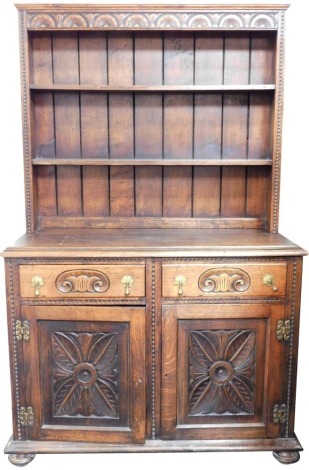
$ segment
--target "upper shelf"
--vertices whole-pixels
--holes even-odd
[[[36,158],[32,160],[33,165],[84,165],[103,166],[101,165],[110,166],[124,166],[128,165],[135,166],[147,165],[168,166],[249,166],[268,166],[272,165],[272,159],[178,159],[140,159],[128,158],[124,159],[82,158]]]
[[[245,91],[243,92],[252,91],[275,90],[275,84],[249,85],[238,85],[236,84],[226,85],[151,85],[147,86],[141,85],[117,86],[111,85],[76,85],[42,84],[30,84],[30,90],[55,91],[88,91],[119,92],[196,92],[219,91],[217,92],[226,91]]]

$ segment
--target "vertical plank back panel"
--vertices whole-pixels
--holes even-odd
[[[134,156],[133,107],[133,95],[130,93],[112,93],[109,97],[109,116],[110,138],[110,158],[127,158]],[[132,85],[134,81],[133,66],[133,38],[131,33],[122,32],[120,33],[109,33],[108,40],[108,81],[109,85]]]
[[[248,159],[265,159],[271,158],[272,153],[271,144],[271,131],[272,109],[272,103],[273,99],[271,94],[265,94],[251,93],[249,97],[250,102],[248,136]]]
[[[251,32],[251,52],[250,75],[250,84],[270,84],[274,83],[275,79],[275,33],[267,32],[267,36],[260,32]]]
[[[192,85],[194,82],[194,38],[193,34],[188,34],[185,32],[178,31],[176,35],[175,32],[164,32],[164,85]]]
[[[36,157],[41,158],[55,158],[54,112],[53,107],[53,97],[52,93],[38,93],[32,97],[33,113],[33,125],[35,128],[34,139],[32,148]],[[52,84],[53,80],[52,63],[52,42],[51,33],[43,32],[32,36],[31,43],[32,56],[31,59],[31,76],[30,80],[34,83],[43,83]],[[48,166],[38,169],[35,173],[36,186],[37,216],[55,216],[57,209],[56,184],[56,174],[54,166]]]
[[[234,94],[225,94],[223,98],[223,127],[222,158],[237,158],[239,159],[247,157],[247,137],[248,115],[248,95],[244,93]],[[249,34],[245,32],[226,32],[225,37],[224,66],[224,84],[249,84],[250,47],[250,41]],[[245,215],[245,199],[246,177],[246,169],[233,167],[232,168],[222,167],[221,190],[221,217],[241,217]]]
[[[224,54],[224,73],[223,84],[234,84],[245,85],[249,83],[250,46],[250,40],[248,32],[226,32],[224,44],[225,49]]]
[[[135,85],[162,85],[163,81],[163,52],[162,54],[163,41],[162,32],[140,32],[135,35],[135,50],[134,57]]]
[[[109,125],[110,147],[110,158],[115,158],[120,159],[134,156],[134,110],[133,95],[130,93],[113,93],[109,95]],[[132,32],[110,32],[108,35],[108,85],[132,85],[134,82],[134,68],[133,64],[134,44]],[[110,167],[110,216],[133,216],[135,212],[134,193],[134,167],[129,166],[127,167]]]
[[[53,84],[52,56],[52,40],[50,32],[39,32],[34,35],[30,36],[31,55],[29,60],[30,74],[30,82],[36,84]]]
[[[162,216],[162,167],[158,166],[143,166],[135,168],[135,193],[136,217],[158,217]]]
[[[107,38],[108,56],[107,54],[108,66],[108,84],[113,85],[126,86],[133,85],[134,81],[133,71],[134,67],[133,62],[133,56],[134,52],[133,47],[133,33],[122,31],[116,32],[109,32]]]
[[[191,159],[193,155],[193,95],[175,94],[171,93],[164,95],[164,158],[171,159]]]
[[[210,94],[196,94],[194,110],[195,114],[194,119],[194,158],[199,159],[221,159],[222,135],[222,93]]]
[[[192,217],[192,167],[183,167],[178,166],[174,167],[164,167],[163,194],[163,217]]]
[[[107,98],[106,94],[89,92],[91,93],[81,93],[81,134],[82,158],[108,158],[108,130],[107,107]],[[85,166],[82,168],[83,182],[83,204],[85,216],[97,216],[109,214],[109,194],[108,167],[101,167]]]
[[[134,176],[133,167],[129,166],[119,166],[121,167],[112,166],[110,169],[110,212],[111,216],[117,217],[134,216],[135,212],[134,193]]]
[[[81,155],[80,136],[80,100],[79,93],[71,92],[66,93],[62,92],[57,92],[54,97],[55,113],[55,124],[56,154],[57,158],[79,158]],[[77,33],[56,33],[53,37],[53,57],[54,79],[54,84],[79,84],[79,78],[78,36]],[[81,172],[79,167],[69,166],[57,167],[58,216],[78,216],[82,215],[81,180]]]
[[[227,159],[245,159],[247,156],[247,150],[248,104],[248,94],[244,93],[226,93],[223,97],[223,126],[222,158]]]
[[[91,92],[89,93],[81,93],[80,99],[81,113],[81,136],[82,158],[109,158],[109,152],[108,121],[107,106],[107,94]],[[107,45],[106,34],[103,32],[88,32],[79,32],[80,77],[80,84],[107,85]],[[83,202],[84,216],[105,216],[109,215],[109,173],[107,167],[98,167],[86,166],[82,168],[83,186]]]
[[[270,129],[272,124],[273,92],[236,92],[192,93],[188,92],[148,93],[83,91],[58,92],[34,91],[32,97],[35,128],[34,155],[38,158],[93,158],[120,159],[124,158],[153,159],[270,159],[272,148]],[[30,82],[36,84],[129,86],[134,85],[167,85],[268,84],[274,82],[275,33],[268,32],[148,31],[83,31],[49,32],[30,33]],[[252,217],[265,218],[268,197],[267,190],[271,169],[264,167],[140,166],[48,166],[35,169],[38,216],[131,217]]]
[[[107,85],[107,46],[106,33],[102,32],[93,32],[87,31],[87,33],[83,32],[79,32],[79,50],[80,72],[80,85]]]
[[[220,32],[204,32],[200,34],[196,34],[195,45],[195,85],[218,85],[223,83],[223,61],[224,33]]]
[[[241,217],[245,215],[245,201],[246,179],[246,169],[241,167],[223,167],[222,170],[221,202],[221,217]]]
[[[247,172],[246,204],[246,217],[259,217],[261,218],[266,217],[267,208],[268,192],[268,188],[270,184],[270,169],[266,167],[248,167]]]
[[[136,158],[162,158],[162,94],[150,94],[144,93],[135,95],[135,154]],[[162,44],[162,37],[161,33],[142,33],[135,36],[135,42],[134,66],[135,76],[135,84],[146,85],[162,85],[162,69],[163,63]],[[148,59],[153,57],[153,61]]]
[[[150,159],[162,158],[163,153],[162,144],[163,140],[162,123],[163,119],[162,98],[161,94],[143,94],[135,96],[135,154],[136,158],[152,158]],[[162,75],[163,57],[162,50],[163,42],[161,33],[142,33],[135,36],[135,57],[134,55],[135,84],[148,85],[158,85],[162,84]],[[162,216],[162,167],[156,166],[135,167],[135,196],[136,216]]]
[[[222,94],[196,94],[194,98],[194,158],[201,159],[217,159],[221,158],[222,139]],[[195,85],[214,85],[223,83],[224,45],[224,32],[204,32],[202,33],[196,33],[195,46]],[[193,217],[218,217],[220,214],[220,199],[221,169],[217,168],[193,167]]]
[[[54,83],[61,85],[70,85],[79,84],[79,57],[78,50],[79,48],[78,33],[72,32],[67,33],[65,32],[57,32],[53,34],[53,42],[52,46],[53,50],[53,67]]]
[[[171,94],[164,95],[164,158],[193,158],[193,95]],[[165,33],[164,38],[164,85],[180,85],[193,84],[194,78],[194,40],[193,36],[182,33],[176,37],[175,33]],[[192,216],[192,167],[165,167],[164,171],[163,194],[163,215],[167,217],[173,217],[177,216],[188,217]]]
[[[220,187],[221,179],[221,169],[218,167],[200,167],[198,166],[193,169],[194,174],[193,185],[193,217],[219,217],[220,213],[220,195],[221,191]]]

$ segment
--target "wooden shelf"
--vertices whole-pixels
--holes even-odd
[[[216,92],[231,91],[241,91],[245,92],[252,91],[266,91],[275,90],[275,84],[251,85],[176,85],[158,85],[154,86],[136,85],[121,86],[103,85],[66,85],[44,84],[30,84],[30,90],[45,91],[91,91],[95,92],[99,91],[106,92],[203,92],[212,91]]]
[[[113,166],[125,166],[129,165],[136,166],[145,166],[149,165],[164,166],[245,166],[272,166],[272,159],[211,159],[213,160],[205,159],[136,159],[132,158],[122,159],[110,159],[88,158],[36,158],[32,160],[33,165],[70,165]]]

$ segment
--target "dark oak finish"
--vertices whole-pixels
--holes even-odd
[[[11,463],[23,467],[38,453],[94,452],[271,451],[280,463],[296,463],[302,448],[294,433],[301,276],[303,249],[278,234],[279,191],[283,97],[283,46],[285,5],[19,5],[27,233],[4,251],[6,270],[8,321],[12,385],[13,435],[5,449]]]
[[[280,392],[273,379],[275,375],[280,383],[281,358],[280,344],[272,339],[276,329],[278,319],[283,315],[284,307],[277,305],[272,307],[265,305],[254,306],[235,304],[231,306],[225,305],[180,305],[163,307],[162,368],[162,435],[164,439],[190,439],[247,438],[279,437],[279,429],[272,421],[272,413],[273,403],[280,400]]]

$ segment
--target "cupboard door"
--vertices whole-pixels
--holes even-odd
[[[24,344],[24,348],[27,401],[33,407],[34,423],[28,430],[30,439],[39,440],[61,440],[115,443],[144,442],[145,436],[145,308],[38,306],[24,306],[22,310],[23,318],[30,323],[30,340]]]
[[[284,317],[284,305],[239,304],[193,305],[163,306],[162,382],[162,417],[163,439],[223,439],[270,438],[279,436],[279,426],[273,423],[272,415],[274,405],[281,402],[282,345],[277,341],[276,332],[278,320]]]

